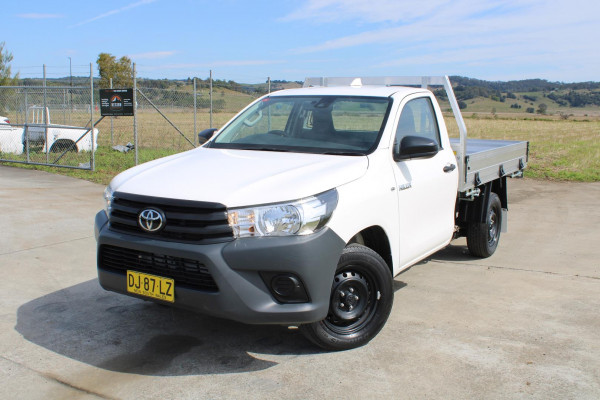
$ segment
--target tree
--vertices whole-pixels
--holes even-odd
[[[544,103],[540,103],[538,107],[537,113],[542,114],[546,114],[547,110],[547,105]]]
[[[128,88],[133,86],[133,79],[132,62],[128,57],[124,56],[117,61],[115,56],[108,53],[100,53],[97,60],[100,78],[100,88],[110,88],[110,79],[112,78],[114,88]]]
[[[11,66],[10,64],[13,59],[12,53],[4,50],[5,42],[0,42],[0,86],[5,86],[14,85],[18,79],[18,74],[16,74],[11,78]]]

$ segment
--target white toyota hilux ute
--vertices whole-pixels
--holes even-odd
[[[476,257],[490,257],[496,249],[502,230],[506,228],[507,204],[506,177],[520,176],[527,163],[528,142],[467,140],[465,127],[448,77],[358,78],[307,78],[304,88],[278,91],[257,99],[219,130],[202,131],[198,137],[208,141],[199,148],[137,166],[116,176],[105,190],[106,209],[96,214],[95,231],[98,247],[98,277],[103,289],[246,323],[297,325],[311,342],[327,349],[348,349],[366,344],[382,329],[391,311],[394,293],[393,276],[449,244],[453,238],[466,235],[469,251]],[[459,127],[460,138],[449,139],[442,112],[429,86],[444,86]]]

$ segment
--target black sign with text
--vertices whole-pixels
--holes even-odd
[[[134,116],[133,97],[133,89],[100,89],[100,106],[101,116]]]

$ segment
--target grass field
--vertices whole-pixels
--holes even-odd
[[[539,118],[530,120],[511,118],[465,118],[469,138],[512,140],[527,140],[530,144],[529,164],[525,176],[541,179],[570,180],[577,181],[600,181],[600,120],[577,120],[545,119]],[[446,117],[446,122],[451,136],[458,137],[458,130],[453,117]]]
[[[595,117],[562,119],[556,116],[543,116],[523,114],[515,115],[498,113],[495,118],[488,114],[465,118],[469,138],[516,140],[528,140],[530,144],[530,153],[529,164],[524,176],[539,179],[546,179],[580,181],[600,181],[600,119]],[[193,148],[169,123],[154,111],[144,110],[138,114],[138,145],[140,163],[165,156]],[[98,140],[98,149],[95,155],[96,171],[75,170],[50,167],[17,165],[29,168],[41,169],[105,184],[116,174],[134,165],[134,152],[124,154],[111,149],[110,132],[110,118],[105,118],[98,126],[100,133]],[[113,120],[113,144],[125,144],[133,141],[133,123],[131,117],[123,117]],[[189,140],[194,141],[193,126],[193,114],[184,110],[163,110],[169,118],[181,129]],[[234,113],[213,113],[213,126],[220,127],[235,114]],[[209,115],[205,113],[198,113],[196,123],[198,131],[209,127]],[[446,116],[446,122],[451,136],[457,136],[459,132],[452,116]],[[89,161],[89,155],[79,154],[72,159],[74,163]]]

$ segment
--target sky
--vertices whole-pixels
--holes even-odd
[[[68,76],[70,65],[74,76],[89,76],[91,62],[94,76],[98,75],[95,63],[99,53],[106,52],[118,57],[128,56],[136,63],[138,77],[177,79],[192,77],[207,78],[211,69],[214,78],[247,83],[265,82],[268,76],[274,80],[302,80],[308,76],[457,75],[496,81],[538,78],[564,82],[600,81],[600,24],[598,20],[600,2],[593,0],[286,0],[269,1],[213,0],[160,0],[48,1],[4,1],[0,40],[13,55],[12,68],[21,78],[41,77],[44,63],[49,78]]]

